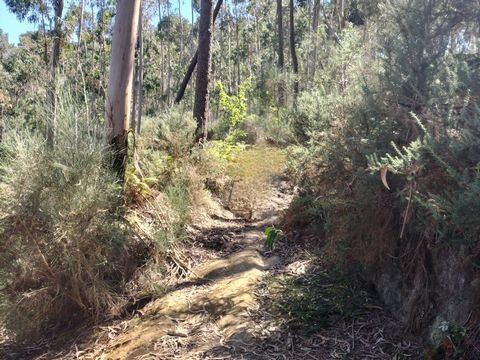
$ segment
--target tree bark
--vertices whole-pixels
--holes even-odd
[[[237,93],[240,86],[241,80],[241,73],[240,58],[240,54],[239,47],[240,49],[239,36],[239,19],[237,1],[234,1],[235,22],[235,26],[236,48],[236,69],[237,73],[236,80]]]
[[[338,0],[338,10],[337,8],[338,14],[338,26],[340,31],[345,28],[345,4],[344,0]]]
[[[139,30],[139,35],[138,39],[139,43],[139,67],[138,69],[139,73],[138,78],[139,82],[138,91],[137,128],[137,133],[140,134],[142,122],[143,102],[144,66],[143,64],[144,60],[144,38],[143,33],[142,12],[142,8],[140,8]]]
[[[160,55],[161,59],[160,80],[160,93],[162,101],[164,101],[165,87],[165,65],[164,46],[162,37],[160,37]],[[163,14],[162,10],[161,1],[159,0],[156,2],[158,3],[159,17],[159,25],[158,30],[161,31],[161,27],[163,18]]]
[[[277,19],[278,41],[278,46],[277,50],[278,60],[278,68],[283,71],[284,65],[284,49],[283,28],[283,15],[282,0],[277,0]]]
[[[306,81],[314,82],[316,69],[316,64],[318,48],[318,31],[320,16],[320,6],[321,8],[320,0],[314,0],[313,13],[312,19],[312,23],[313,43],[314,41],[313,49],[311,53],[311,58],[310,71],[308,74],[308,80]]]
[[[209,98],[209,84],[211,68],[211,49],[212,41],[213,19],[213,13],[212,0],[201,0],[201,7],[199,25],[198,67],[197,72],[195,98],[193,112],[193,118],[197,121],[196,138],[197,141],[201,141],[206,139],[206,134]]]
[[[278,68],[282,74],[283,73],[284,67],[284,49],[283,26],[283,15],[282,0],[277,0],[277,27],[278,35],[277,33],[278,41],[277,53],[278,59]],[[283,79],[280,79],[278,85],[278,101],[280,105],[284,105],[285,101]]]
[[[184,50],[184,42],[183,31],[184,33],[183,26],[183,21],[181,11],[181,0],[178,0],[178,13],[180,25],[180,53],[183,54]]]
[[[184,95],[187,86],[189,82],[197,64],[198,60],[198,48],[191,60],[189,66],[181,84],[178,92],[174,102],[177,104],[181,101]],[[218,0],[215,9],[214,8],[213,23],[214,23],[216,19],[221,8],[221,6],[223,2],[223,0]]]
[[[290,45],[292,61],[292,65],[293,71],[295,75],[294,84],[294,95],[296,100],[299,90],[299,85],[298,76],[299,70],[298,59],[296,54],[295,39],[294,13],[294,0],[289,0],[289,14],[290,22]]]
[[[52,53],[51,58],[51,64],[52,74],[57,70],[60,54],[60,50],[62,34],[62,17],[64,5],[64,0],[55,0],[55,8],[54,31],[54,36]]]
[[[116,18],[113,30],[111,60],[108,91],[105,113],[105,119],[106,135],[109,143],[112,147],[113,155],[113,160],[112,165],[120,180],[124,182],[126,164],[127,160],[129,116],[132,97],[132,88],[135,44],[136,46],[140,6],[140,0],[119,0],[117,4]]]

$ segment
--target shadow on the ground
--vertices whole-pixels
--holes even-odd
[[[422,359],[422,350],[419,342],[411,337],[404,337],[403,326],[381,307],[375,296],[361,287],[351,285],[350,280],[344,274],[324,269],[301,260],[295,261],[285,260],[285,264],[264,280],[257,290],[257,297],[261,304],[258,311],[251,313],[255,327],[234,334],[221,345],[208,350],[204,355],[206,359],[220,358],[229,359],[269,360],[274,359],[315,359],[319,360],[328,359]]]

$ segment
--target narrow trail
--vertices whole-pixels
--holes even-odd
[[[288,208],[293,196],[288,183],[282,175],[285,161],[274,149],[262,148],[247,152],[241,164],[243,177],[233,195],[228,196],[236,205],[229,206],[230,211],[218,206],[207,216],[200,217],[189,230],[193,242],[188,248],[199,249],[201,260],[190,271],[188,277],[176,283],[160,297],[140,308],[132,318],[118,321],[92,329],[89,335],[61,352],[47,353],[34,359],[100,360],[235,359],[261,360],[286,359],[421,359],[421,348],[414,338],[404,338],[402,326],[378,303],[370,300],[363,305],[358,316],[344,317],[341,312],[316,314],[320,319],[314,319],[314,331],[307,335],[295,327],[290,314],[278,312],[279,293],[272,290],[272,283],[285,283],[285,279],[294,279],[305,285],[298,294],[310,293],[314,296],[299,305],[300,311],[311,310],[313,301],[324,300],[335,308],[337,299],[333,298],[331,289],[339,286],[333,282],[319,283],[318,278],[324,279],[325,267],[319,254],[313,256],[308,249],[308,243],[318,243],[320,239],[310,236],[282,241],[274,252],[265,249],[265,228],[279,223],[284,210]],[[281,291],[290,291],[288,285]]]
[[[279,257],[264,257],[265,228],[278,223],[280,214],[289,204],[291,196],[286,190],[286,184],[278,180],[275,188],[271,183],[262,193],[262,198],[268,198],[268,201],[258,201],[250,220],[236,217],[231,213],[225,210],[213,215],[208,221],[193,226],[196,237],[218,251],[221,255],[192,269],[190,277],[183,282],[176,285],[172,291],[143,308],[140,315],[122,324],[122,328],[112,329],[107,342],[99,343],[96,349],[91,349],[86,353],[77,353],[77,357],[118,360],[131,359],[216,359],[235,358],[236,348],[244,349],[253,341],[255,322],[252,312],[258,311],[261,305],[256,295],[256,291],[267,270],[279,262]]]
[[[315,294],[298,307],[312,308],[308,302],[324,298],[334,308],[338,307],[330,289],[339,287],[342,295],[345,287],[329,280],[319,288],[315,285],[325,272],[321,256],[308,254],[308,243],[319,243],[319,238],[305,238],[300,241],[284,240],[274,252],[265,250],[265,228],[277,224],[292,199],[292,192],[282,175],[285,159],[277,154],[274,149],[260,148],[246,152],[240,166],[241,180],[233,197],[236,204],[248,204],[246,211],[242,205],[231,208],[232,212],[221,209],[204,221],[197,222],[191,230],[200,247],[214,248],[213,257],[192,269],[190,277],[173,288],[171,292],[143,308],[140,315],[113,330],[108,338],[95,352],[82,358],[88,359],[131,360],[177,359],[189,360],[202,359],[246,359],[250,360],[297,359],[421,359],[421,349],[415,339],[403,337],[403,328],[381,305],[364,292],[351,297],[343,307],[350,307],[357,297],[367,298],[356,316],[343,316],[341,311],[314,315],[325,319],[314,319],[314,332],[308,335],[293,326],[292,316],[278,311],[279,294],[272,291],[272,282],[292,278],[307,285],[299,291]]]

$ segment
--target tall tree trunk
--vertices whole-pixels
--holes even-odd
[[[278,63],[278,67],[281,73],[283,73],[284,67],[284,49],[283,26],[283,15],[282,0],[277,0],[277,29],[278,45],[277,49]],[[280,105],[284,105],[284,94],[283,79],[280,79],[278,86],[278,100]]]
[[[260,50],[260,45],[259,28],[258,3],[259,2],[255,2],[255,4],[253,8],[254,13],[254,17],[255,35],[255,52],[258,54]]]
[[[163,101],[165,92],[165,65],[164,46],[162,37],[160,37],[160,55],[161,59],[160,80],[160,93],[162,101]],[[159,31],[161,31],[163,16],[162,8],[160,0],[158,0],[159,20]]]
[[[337,10],[338,18],[338,27],[340,31],[345,28],[345,4],[344,0],[338,0],[338,6]]]
[[[194,0],[192,0],[191,3],[191,35],[192,49],[194,46],[194,40],[195,42],[194,35]]]
[[[137,133],[140,133],[141,129],[142,122],[143,102],[143,92],[144,64],[143,66],[144,60],[144,42],[142,17],[142,8],[140,8],[139,33],[138,42],[139,40],[139,61],[138,59],[139,64],[138,73],[139,73],[138,78],[139,82],[138,91],[138,98],[137,119]]]
[[[184,95],[187,86],[189,82],[197,64],[198,60],[198,48],[191,60],[189,66],[182,82],[180,86],[179,90],[175,99],[175,103],[178,104],[182,99]],[[223,0],[218,0],[215,9],[214,8],[213,23],[214,23],[216,19],[221,8],[221,6],[223,2]]]
[[[138,25],[140,8],[140,0],[119,0],[117,4],[115,24],[113,30],[111,61],[108,90],[105,113],[105,125],[107,138],[112,147],[113,155],[113,168],[116,172],[120,180],[124,182],[126,164],[127,160],[129,116],[132,97],[132,88],[135,47],[137,38]]]
[[[181,8],[182,4],[180,3],[183,1],[179,0],[178,1],[178,13],[180,25],[180,54],[183,54],[184,52],[184,46],[183,29],[183,21],[181,12]]]
[[[278,61],[278,68],[283,71],[284,65],[284,49],[283,28],[283,15],[282,0],[277,0],[277,17],[278,45],[277,49]]]
[[[171,52],[171,46],[170,42],[167,41],[167,55],[166,53],[167,61],[167,84],[166,88],[167,94],[166,98],[167,102],[167,105],[170,106],[171,104],[172,86],[171,88],[172,73]],[[170,2],[166,0],[165,5],[165,10],[167,18],[170,18]]]
[[[135,47],[134,61],[133,68],[132,92],[132,104],[130,118],[130,130],[135,130],[136,126],[136,114],[138,94],[139,82],[139,67],[138,63],[139,51],[139,45],[138,34],[137,37],[137,41]],[[140,27],[140,20],[139,25]]]
[[[234,1],[235,22],[235,26],[236,48],[236,69],[237,73],[236,80],[237,94],[241,81],[241,73],[240,58],[240,54],[239,47],[240,49],[239,36],[239,19],[237,1]]]
[[[295,36],[294,13],[294,0],[289,0],[290,35],[290,46],[292,61],[292,66],[295,77],[294,82],[294,95],[296,100],[299,90],[299,83],[298,78],[299,68],[298,61],[296,53],[295,40]]]
[[[313,49],[311,55],[311,63],[310,67],[311,71],[308,75],[308,81],[313,82],[315,77],[316,68],[316,64],[318,48],[318,31],[320,15],[320,6],[321,8],[320,0],[314,0],[313,13],[312,19],[312,23],[313,43],[314,41]]]
[[[227,18],[227,26],[228,48],[228,55],[227,53],[228,62],[227,66],[228,70],[228,81],[229,79],[228,89],[229,93],[233,93],[234,86],[235,82],[235,73],[232,69],[232,42],[231,17],[231,13],[228,8],[227,5],[227,0],[225,0],[224,17]]]
[[[54,130],[56,119],[56,76],[60,55],[62,32],[62,17],[64,5],[64,0],[56,0],[54,3],[54,11],[55,15],[54,22],[54,30],[53,35],[54,35],[50,66],[51,64],[50,84],[48,92],[48,99],[51,110],[51,114],[47,126],[47,144],[52,147],[54,143]]]
[[[64,0],[56,0],[54,9],[55,13],[54,24],[54,36],[52,53],[51,58],[51,68],[53,73],[57,69],[60,55],[60,50],[62,34],[62,17],[64,5]]]
[[[198,65],[194,106],[193,113],[193,117],[197,122],[196,139],[201,141],[206,139],[207,123],[209,96],[209,85],[211,66],[211,49],[212,41],[213,19],[213,11],[212,0],[201,0],[201,6],[199,26]]]
[[[140,10],[138,26],[138,36],[137,40],[134,64],[134,78],[132,87],[133,89],[133,102],[131,112],[130,130],[139,132],[141,127],[141,119],[143,104],[143,38],[142,7],[140,7]]]

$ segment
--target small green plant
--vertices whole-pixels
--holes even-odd
[[[272,227],[267,227],[264,232],[265,236],[266,234],[266,239],[265,244],[268,250],[273,250],[278,242],[282,237],[283,236],[283,232],[279,229],[275,228],[275,226],[270,226]]]
[[[237,155],[247,147],[243,144],[238,144],[227,141],[221,140],[216,140],[208,143],[207,150],[208,154],[212,155],[215,158],[223,162],[234,162]]]
[[[467,334],[466,330],[464,327],[452,322],[448,321],[441,321],[435,329],[434,327],[433,338],[436,352],[444,354],[449,358],[454,359],[461,359],[464,352],[462,345],[463,340]]]
[[[220,135],[224,137],[226,142],[234,144],[243,140],[247,134],[242,127],[247,119],[247,95],[251,87],[251,78],[239,85],[238,94],[236,95],[229,95],[225,90],[224,86],[221,82],[217,82],[216,86],[219,92],[219,98],[220,108],[222,113],[219,125],[219,129]]]

